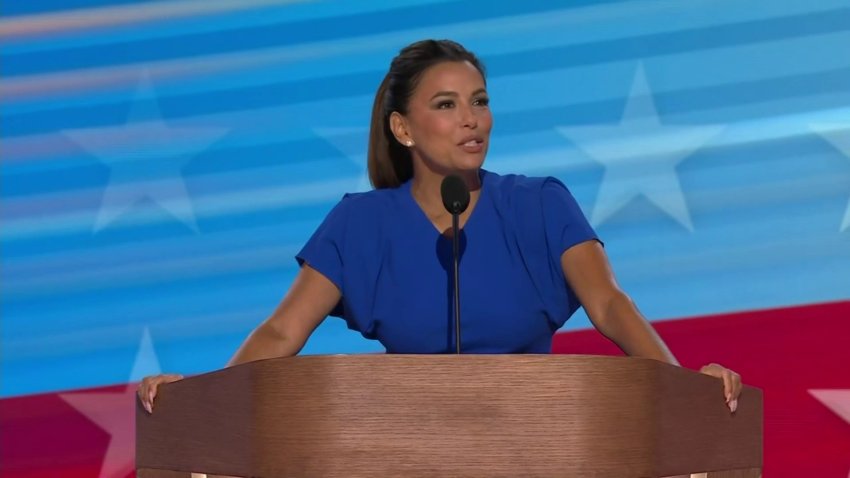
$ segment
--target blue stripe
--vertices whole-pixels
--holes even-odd
[[[815,102],[817,97],[830,93],[849,93],[850,71],[849,67],[824,72],[795,75],[765,80],[682,90],[655,94],[654,98],[661,114],[705,111],[726,107],[812,97]],[[172,97],[160,97],[157,101],[167,119],[172,119],[279,105],[293,104],[309,95],[316,95],[321,91],[323,100],[346,97],[360,92],[362,86],[367,84],[372,88],[379,82],[374,73],[324,79],[317,82],[297,82],[293,84],[281,84],[234,91]],[[621,114],[624,99],[611,99],[583,103],[502,114],[498,114],[498,107],[494,106],[498,129],[514,134],[566,125],[610,122]],[[5,136],[10,137],[54,131],[124,124],[131,104],[125,103],[21,114],[7,117],[4,122]],[[304,155],[295,154],[291,157],[310,157],[317,145],[311,142],[299,144],[307,148]],[[2,194],[17,194],[19,190],[11,183]],[[763,115],[757,109],[744,117],[757,117]],[[363,112],[349,112],[353,116],[363,118]],[[833,98],[825,106],[835,106]],[[622,91],[627,92],[627,80]],[[281,118],[292,122],[293,118]]]
[[[668,54],[690,52],[737,44],[755,43],[798,35],[804,36],[840,31],[850,31],[850,9],[842,9],[813,16],[801,16],[679,32],[537,50],[517,54],[495,55],[484,58],[492,77],[636,59],[645,59]],[[345,97],[372,93],[386,71],[374,71],[363,73],[334,76],[225,91],[203,93],[174,98],[163,97],[159,100],[165,109],[171,100],[184,117],[207,113]],[[85,128],[117,123],[116,116],[129,107],[112,104],[63,110],[63,115],[56,115],[53,110],[22,115],[6,115],[5,136],[10,137],[60,129]],[[716,39],[709,44],[705,38]]]
[[[366,141],[355,132],[328,138],[335,128],[367,127],[371,99],[392,55],[412,35],[449,33],[483,55],[490,69],[495,128],[486,167],[498,172],[556,176],[566,182],[588,217],[603,203],[611,172],[587,152],[589,146],[560,127],[620,124],[637,68],[642,64],[661,125],[716,126],[718,134],[683,157],[668,180],[679,185],[693,231],[640,195],[596,226],[621,284],[651,319],[847,298],[850,228],[841,229],[850,196],[850,153],[840,150],[850,108],[850,5],[835,0],[809,5],[791,0],[717,5],[704,2],[595,2],[444,2],[440,5],[395,5],[383,0],[378,4],[273,5],[147,22],[18,36],[0,54],[4,88],[23,82],[86,78],[90,71],[65,69],[111,66],[130,74],[129,62],[176,59],[179,72],[153,71],[152,100],[136,102],[131,81],[94,91],[68,84],[67,90],[2,100],[0,274],[3,278],[0,396],[127,381],[142,330],[150,328],[163,370],[190,373],[219,368],[251,329],[269,315],[298,271],[292,256],[344,193],[360,186],[363,166],[337,149],[356,154]],[[166,125],[214,127],[228,133],[205,151],[198,151],[179,172],[162,171],[163,162],[138,160],[128,172],[115,168],[63,135],[63,130],[121,126],[138,107],[153,113],[157,106]],[[168,173],[185,182],[187,197],[175,186],[162,189],[194,211],[181,219],[196,222],[197,231],[144,197],[103,228],[95,228],[108,185],[155,187],[145,180]],[[331,319],[314,332],[304,352],[338,353],[381,350]],[[637,157],[666,138],[624,122],[622,133]],[[49,1],[13,4],[11,14],[43,8],[87,8],[120,2]],[[228,53],[216,74],[192,69],[197,55]],[[590,326],[579,313],[570,326]],[[152,144],[158,150],[176,150],[178,145]]]
[[[549,1],[497,2],[486,0],[476,0],[443,4],[403,7],[399,9],[301,21],[201,33],[173,38],[159,38],[90,47],[84,47],[23,54],[0,55],[6,75],[10,77],[101,66],[154,61],[191,57],[213,53],[217,54],[373,35],[470,21],[471,16],[479,20],[554,10],[560,6]],[[574,8],[600,3],[600,0],[577,0],[569,4]],[[604,3],[618,3],[623,0],[604,0]],[[376,31],[376,25],[381,25],[380,31]]]
[[[54,235],[17,240],[5,239],[2,244],[5,258],[10,259],[62,251],[83,250],[118,244],[183,237],[191,233],[186,226],[174,219],[149,225],[110,227],[94,235],[88,230],[83,233],[76,231],[61,232]],[[735,147],[733,154],[711,157],[712,165],[719,167],[725,164],[745,164],[752,163],[764,169],[763,173],[756,174],[760,181],[776,180],[789,176],[786,170],[779,168],[771,168],[771,164],[806,156],[805,151],[818,151],[829,152],[831,148],[819,138],[810,135],[801,138],[795,137]],[[279,225],[284,228],[287,223],[320,219],[335,201],[313,204],[304,204],[267,210],[248,210],[244,212],[204,217],[202,208],[198,210],[199,228],[206,234],[243,228],[272,226]],[[592,204],[601,176],[601,166],[595,163],[582,170],[575,170],[566,181],[578,199],[585,204]],[[92,195],[91,221],[92,228],[100,204],[101,190],[93,190]],[[314,173],[327,180],[341,173],[337,170],[323,169]],[[310,181],[302,174],[294,174],[288,181]],[[745,174],[739,180],[752,181],[752,174]],[[192,176],[185,178],[192,191]],[[814,174],[817,170],[810,165],[806,169]],[[689,169],[694,163],[692,159],[685,163]],[[564,158],[565,162],[575,163],[575,159]],[[347,160],[340,158],[340,165],[346,164]],[[279,178],[271,177],[268,181],[273,182]],[[231,164],[235,166],[239,163],[232,160],[231,155]],[[562,143],[567,147],[568,143],[565,138]],[[286,181],[285,177],[280,177],[281,182]]]
[[[544,71],[556,68],[574,67],[641,58],[650,58],[677,53],[694,52],[730,46],[737,46],[844,31],[850,31],[850,8],[812,14],[753,21],[666,33],[654,34],[600,42],[559,47],[502,55],[487,59],[488,70],[494,75],[522,72]]]
[[[279,164],[284,157],[287,164],[312,162],[324,158],[342,158],[341,154],[323,139],[313,139],[299,140],[277,143],[272,137],[268,143],[234,148],[227,147],[211,150],[198,154],[185,169],[186,176],[231,171],[251,170]],[[55,168],[42,172],[16,174],[14,165],[5,166],[6,171],[0,178],[1,196],[7,199],[53,193],[62,191],[93,187],[98,188],[104,187],[108,179],[108,167],[82,150],[70,158],[54,158],[58,164],[73,163],[67,166]]]
[[[151,13],[157,15],[156,28],[151,28],[151,20],[134,21],[131,17],[118,25],[108,23],[108,17],[102,27],[95,30],[57,27],[33,34],[8,38],[4,48],[7,53],[20,53],[61,48],[65,49],[165,37],[174,38],[202,32],[210,32],[278,23],[282,21],[303,21],[401,8],[407,6],[445,3],[451,0],[372,0],[368,2],[297,0],[283,0],[275,2],[231,2],[223,8],[221,2],[213,3],[214,8],[208,8],[210,3],[189,0],[194,8],[175,16],[169,11],[157,5]]]
[[[131,5],[141,3],[149,4],[154,3],[169,3],[169,0],[144,0],[140,2],[139,0],[29,0],[19,0],[17,1],[4,1],[0,13],[0,17],[5,19],[14,20],[15,16],[63,12],[72,12],[76,10],[101,7],[110,7],[118,5]]]

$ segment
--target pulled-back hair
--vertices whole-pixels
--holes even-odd
[[[372,111],[368,151],[368,170],[371,183],[375,189],[396,187],[413,177],[413,165],[409,149],[398,142],[390,129],[389,118],[392,112],[407,114],[409,101],[424,72],[430,67],[443,62],[469,62],[485,77],[485,68],[475,55],[456,42],[449,40],[424,40],[412,44],[402,49],[392,61],[389,71],[380,85],[376,94]]]

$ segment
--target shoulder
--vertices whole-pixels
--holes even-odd
[[[334,207],[328,215],[331,220],[372,224],[381,221],[389,216],[392,211],[397,207],[399,191],[395,189],[378,189],[365,192],[346,193]]]
[[[527,202],[535,203],[539,206],[541,202],[547,202],[547,196],[570,195],[569,190],[563,182],[553,176],[528,176],[517,174],[508,174],[502,175],[488,171],[484,173],[486,183],[497,202],[508,204],[517,205]]]
[[[486,178],[490,188],[490,193],[494,206],[499,212],[499,216],[515,223],[521,230],[562,229],[570,225],[579,225],[582,230],[590,230],[585,216],[577,200],[562,181],[552,176],[540,177],[532,177],[521,175],[500,175],[493,173],[487,173]]]
[[[397,189],[377,189],[363,192],[345,193],[337,206],[343,208],[351,212],[365,212],[372,211],[376,208],[383,208],[392,206],[397,200],[399,192]]]

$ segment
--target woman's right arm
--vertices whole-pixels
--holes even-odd
[[[300,351],[313,331],[332,310],[341,298],[340,291],[331,281],[311,267],[305,264],[297,276],[288,292],[271,316],[252,332],[230,360],[228,366],[269,358],[294,356]]]
[[[256,328],[252,332],[229,361],[228,366],[269,358],[294,356],[301,350],[311,334],[331,311],[341,298],[341,292],[331,281],[306,263],[301,269],[289,290],[272,315]],[[182,376],[174,374],[164,374],[144,378],[137,392],[147,412],[152,412],[154,400],[159,384],[181,380]]]

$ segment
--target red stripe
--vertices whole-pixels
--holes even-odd
[[[110,437],[107,433],[61,399],[58,392],[11,398],[0,400],[0,475],[4,478],[30,478],[54,476],[65,478],[89,478],[98,476]],[[126,385],[91,389],[91,391],[124,391]]]
[[[850,301],[836,303],[657,322],[653,324],[685,367],[696,368],[713,360],[741,373],[747,383],[765,390],[765,476],[769,478],[815,476],[822,478],[846,478],[850,469],[850,425],[807,393],[807,389],[850,389]],[[57,393],[0,399],[0,476],[7,478],[31,478],[48,476],[77,477],[97,477],[109,442],[109,435],[61,399]],[[552,352],[559,353],[621,354],[617,348],[594,330],[557,334]],[[91,390],[102,392],[123,392],[126,385]]]
[[[658,322],[652,324],[683,365],[694,369],[713,361],[737,371],[746,383],[763,389],[765,402],[765,477],[796,477],[847,478],[850,471],[850,425],[809,394],[808,389],[850,389],[850,301],[843,302]],[[593,329],[556,335],[553,353],[622,354],[617,347]]]

